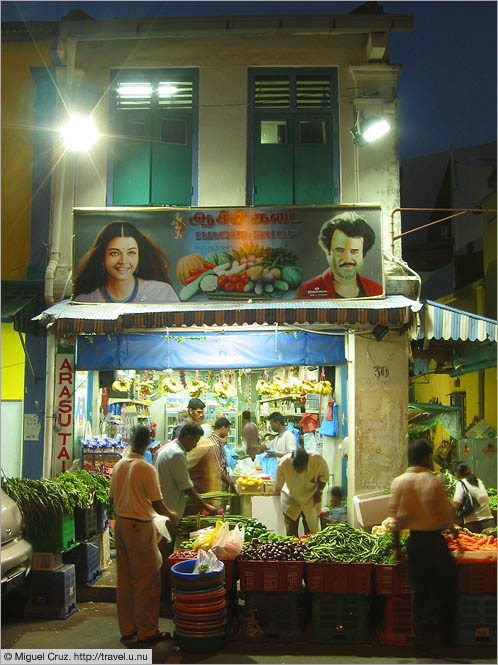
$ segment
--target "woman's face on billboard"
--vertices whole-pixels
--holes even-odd
[[[112,239],[108,244],[105,251],[104,260],[104,267],[108,277],[116,280],[125,281],[132,278],[134,273],[138,266],[139,256],[138,246],[136,240],[132,237],[124,237],[120,236]]]

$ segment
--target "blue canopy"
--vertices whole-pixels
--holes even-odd
[[[327,334],[308,332],[280,332],[268,331],[185,333],[126,333],[114,335],[79,335],[77,339],[76,370],[158,369],[233,369],[275,367],[285,365],[336,365],[345,363],[345,342],[342,330]]]

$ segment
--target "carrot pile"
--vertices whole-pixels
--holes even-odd
[[[449,549],[453,551],[497,551],[497,538],[493,536],[483,536],[471,532],[466,529],[463,529],[458,532],[458,539],[448,533],[445,536]]]

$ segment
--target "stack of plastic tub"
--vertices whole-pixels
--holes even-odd
[[[193,572],[197,560],[186,560],[172,565],[171,572],[174,594],[174,615],[177,644],[183,651],[192,652],[214,651],[222,648],[226,642],[227,626],[227,609],[224,566],[218,571],[197,574]]]

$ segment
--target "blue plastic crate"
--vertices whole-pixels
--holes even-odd
[[[75,528],[75,537],[78,542],[84,542],[94,537],[98,534],[97,521],[97,510],[95,504],[92,504],[92,506],[84,509],[80,508],[75,508],[74,514]]]
[[[75,567],[72,563],[53,570],[43,570],[31,571],[28,580],[28,600],[24,608],[24,616],[59,618],[61,619],[69,617],[76,609],[76,596]]]
[[[496,645],[497,623],[497,605],[496,594],[460,594],[458,598],[457,611],[457,622],[456,635],[458,644],[463,645],[474,645],[483,644]]]
[[[63,554],[63,561],[66,563],[74,563],[76,571],[76,580],[79,585],[89,585],[94,583],[101,576],[99,542],[97,537],[87,542],[81,543],[76,547],[69,551]]]

